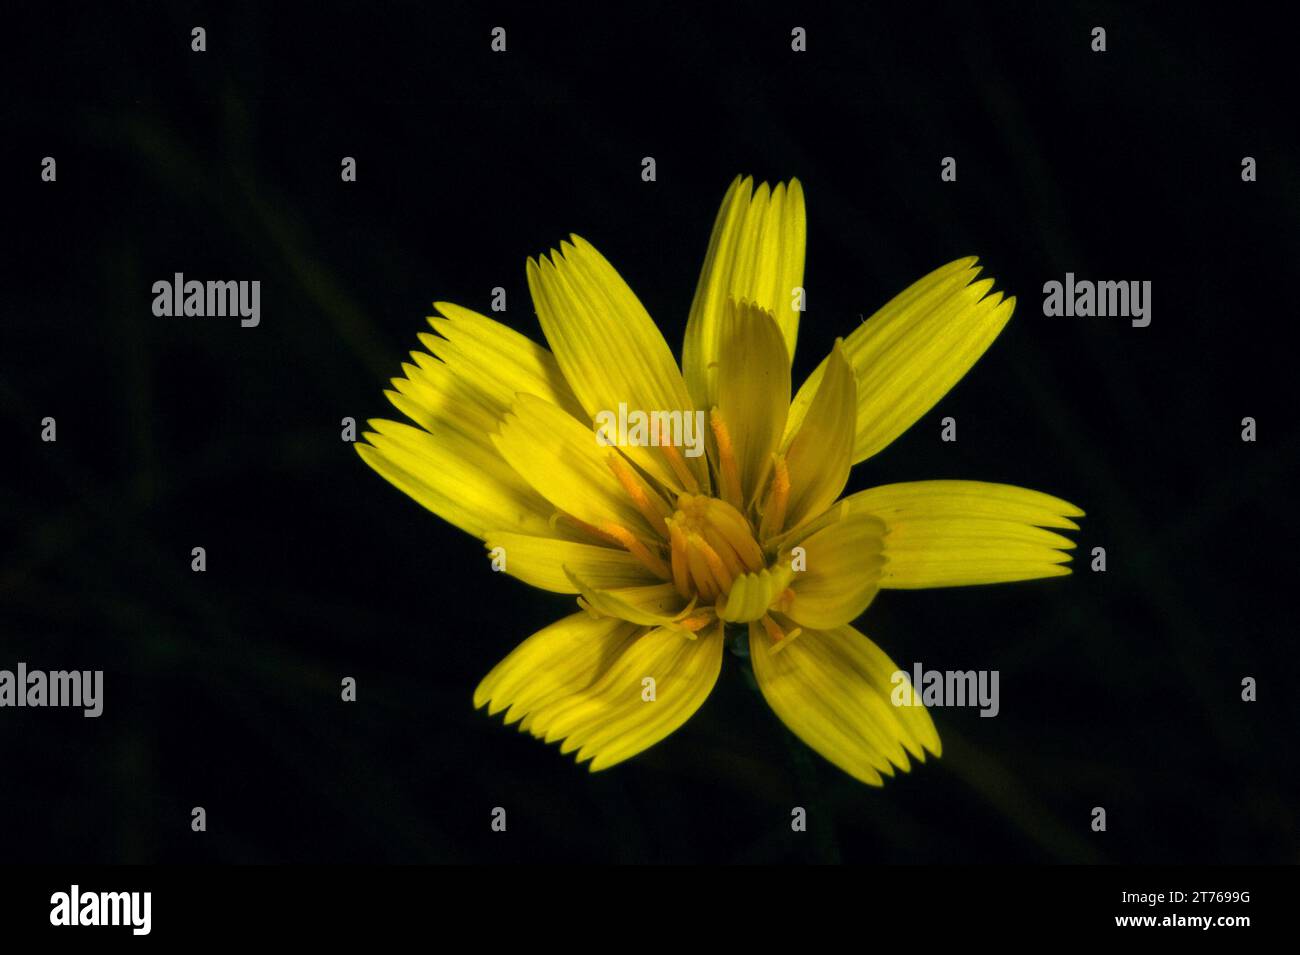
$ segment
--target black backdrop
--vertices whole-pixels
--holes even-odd
[[[5,303],[0,335],[0,411],[7,436],[0,488],[0,665],[105,670],[105,713],[0,710],[2,856],[11,861],[490,861],[1295,862],[1293,560],[1296,440],[1292,336],[1298,198],[1290,34],[1243,8],[1155,13],[1117,4],[837,10],[684,8],[483,10],[464,4],[295,9],[236,3],[158,5],[11,21],[4,119]],[[629,764],[598,776],[470,707],[474,684],[520,640],[573,606],[491,572],[480,547],[378,479],[339,438],[341,417],[397,417],[382,395],[438,298],[487,312],[492,287],[507,289],[509,325],[537,336],[522,263],[574,230],[604,251],[678,346],[712,219],[727,182],[738,173],[803,181],[809,202],[808,309],[794,369],[800,379],[862,317],[935,265],[973,253],[1021,304],[1008,329],[963,383],[885,453],[856,469],[850,487],[945,476],[1010,482],[1058,494],[1086,508],[1079,552],[1106,547],[1109,571],[994,588],[884,593],[859,623],[898,663],[1001,671],[1002,714],[936,710],[946,755],[878,790],[860,786],[793,741],[729,657],[716,693],[682,731]],[[193,278],[261,280],[262,322],[153,317],[151,284],[180,270]],[[1152,281],[1153,323],[1042,316],[1042,284],[1065,275]],[[809,832],[790,832],[791,806],[809,809]],[[508,833],[489,831],[491,807],[509,809]],[[959,441],[939,442],[941,416],[958,419]],[[808,53],[790,52],[791,27],[807,27]],[[1259,679],[1259,702],[1239,700],[1243,676]],[[341,157],[357,157],[358,182],[340,182]],[[958,182],[940,182],[941,157],[957,157]],[[208,832],[190,832],[190,807],[206,807]],[[1090,52],[1090,29],[1108,28],[1108,52]],[[358,703],[339,702],[342,677],[358,680]],[[1258,159],[1259,182],[1241,182],[1241,157]],[[488,50],[495,25],[507,27],[508,53]],[[207,28],[207,53],[190,52],[191,27]],[[58,443],[39,441],[44,416],[58,419]],[[1091,807],[1107,808],[1108,832],[1090,831]],[[1259,419],[1259,442],[1240,440],[1245,415]],[[207,573],[189,570],[194,545],[208,549]],[[57,157],[57,183],[39,181],[45,155]],[[641,157],[656,158],[658,181],[641,182]]]

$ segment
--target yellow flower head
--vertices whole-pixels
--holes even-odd
[[[877,487],[840,499],[852,466],[882,449],[931,408],[985,351],[1015,308],[968,257],[943,266],[910,286],[835,346],[792,398],[790,368],[803,302],[805,208],[799,180],[769,188],[738,177],[721,204],[689,317],[681,368],[644,307],[605,258],[579,236],[526,266],[529,286],[549,351],[490,318],[448,303],[436,303],[437,315],[388,397],[416,426],[377,419],[357,449],[368,465],[433,512],[483,541],[506,572],[541,589],[577,595],[581,610],[530,636],[490,672],[475,691],[474,703],[602,770],[641,752],[681,726],[707,698],[721,670],[725,625],[746,626],[754,674],[763,696],[791,730],[833,764],[870,785],[942,748],[924,707],[892,705],[896,664],[852,624],[881,589],[985,584],[1066,574],[1072,541],[1051,529],[1077,529],[1078,508],[1041,492],[976,481],[927,481]]]

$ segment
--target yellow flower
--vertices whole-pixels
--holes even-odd
[[[942,747],[926,709],[891,704],[895,663],[852,624],[881,589],[985,584],[1066,574],[1072,541],[1051,529],[1076,529],[1080,509],[1046,494],[1012,486],[962,481],[929,481],[881,486],[839,499],[853,465],[877,453],[931,408],[975,362],[1006,324],[1014,308],[968,258],[949,263],[914,283],[837,344],[791,400],[790,367],[801,309],[805,242],[805,204],[798,179],[772,188],[737,178],[721,204],[690,313],[681,368],[641,302],[597,250],[577,236],[526,267],[529,286],[549,351],[492,319],[452,304],[436,303],[437,315],[388,397],[416,426],[375,419],[357,451],[384,478],[445,520],[482,539],[511,575],[544,590],[577,595],[581,610],[533,634],[494,668],[476,689],[474,703],[601,770],[637,754],[675,731],[702,705],[721,671],[725,625],[746,625],[755,680],[774,711],[806,744],[855,778],[872,785]],[[682,446],[698,411],[708,415],[696,449]],[[639,412],[650,427],[623,428]]]

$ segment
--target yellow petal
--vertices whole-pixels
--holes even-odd
[[[593,580],[587,579],[567,566],[564,570],[576,591],[580,593],[592,612],[598,615],[613,617],[642,625],[657,626],[680,630],[676,622],[687,614],[689,606],[671,583],[659,583],[613,588],[599,588]]]
[[[856,375],[858,411],[853,456],[854,464],[880,451],[928,411],[954,386],[996,338],[1014,311],[1014,297],[1003,300],[1001,292],[991,294],[992,279],[974,281],[979,272],[974,256],[941,267],[902,291],[844,340],[844,351]],[[808,410],[825,367],[825,362],[808,379],[795,398],[786,428],[789,435]]]
[[[575,234],[571,243],[562,241],[560,251],[527,264],[528,281],[541,326],[568,383],[592,422],[600,412],[618,413],[620,403],[625,403],[629,412],[689,412],[695,409],[672,353],[644,307],[616,271],[595,248]],[[628,456],[668,486],[680,489],[681,484],[658,447],[627,447]],[[708,487],[708,468],[702,456],[684,460],[701,487]]]
[[[487,705],[489,714],[494,715],[509,707],[505,722],[514,723],[557,697],[567,697],[591,686],[645,629],[614,618],[595,619],[588,614],[580,612],[561,619],[529,637],[504,659],[481,681],[474,694],[475,709]]]
[[[505,463],[489,437],[518,389],[538,394],[562,407],[581,412],[553,357],[543,348],[494,320],[448,303],[436,303],[441,315],[428,319],[440,336],[424,334],[420,339],[437,357],[421,352],[412,352],[413,362],[401,366],[406,377],[393,379],[394,390],[385,392],[394,406],[433,437],[399,423],[377,420],[370,423],[377,433],[364,435],[372,444],[357,444],[359,456],[389,481],[447,521],[481,538],[489,528],[555,537],[569,536],[550,525],[554,509]]]
[[[393,388],[383,392],[396,409],[420,427],[432,433],[454,430],[490,448],[489,434],[497,429],[501,412],[484,400],[481,392],[471,383],[453,373],[446,364],[422,352],[412,351],[413,363],[403,363],[401,367],[404,377],[392,378]]]
[[[490,551],[500,546],[504,563],[503,571],[529,584],[552,592],[575,594],[579,591],[563,570],[566,564],[596,588],[605,589],[659,583],[642,563],[625,550],[592,544],[494,531],[487,534],[486,545]]]
[[[1045,528],[1078,529],[1072,518],[1084,513],[1072,504],[1043,493],[1014,486],[971,481],[923,481],[882,486],[851,495],[841,504],[855,513],[870,513],[885,522],[884,565],[880,584],[881,588],[905,589],[997,583],[1065,575],[1074,541]]]
[[[535,394],[580,417],[584,415],[562,375],[553,356],[543,348],[497,321],[449,303],[434,303],[441,314],[427,319],[439,335],[424,333],[418,337],[429,352],[412,351],[412,362],[401,365],[405,377],[392,379],[394,390],[386,393],[392,403],[410,419],[430,432],[440,433],[452,428],[491,447],[488,434],[495,431],[502,415],[509,409],[517,392]]]
[[[496,420],[513,404],[515,393],[534,394],[578,417],[582,417],[582,408],[561,372],[559,364],[549,351],[498,321],[450,303],[438,302],[434,305],[440,314],[427,319],[437,334],[420,334],[420,342],[442,362],[426,362],[421,364],[442,364],[466,388],[455,398],[462,399],[466,393],[477,403],[489,409]],[[447,409],[456,415],[461,401]]]
[[[680,632],[655,628],[638,637],[607,665],[602,674],[588,686],[574,686],[570,693],[553,697],[528,720],[528,731],[548,742],[563,740],[562,753],[577,751],[577,761],[591,760],[590,771],[603,770],[641,752],[675,731],[700,707],[715,685],[721,666],[723,642],[720,625],[689,639]]]
[[[787,616],[805,628],[830,628],[851,622],[867,608],[879,588],[884,558],[882,554],[885,525],[879,518],[867,513],[844,512],[839,520],[800,541],[797,546],[804,550],[796,567],[802,565],[806,568],[794,573],[790,587],[794,596],[782,609]],[[789,564],[791,555],[785,554],[782,559]]]
[[[823,366],[826,370],[806,415],[797,432],[792,433],[785,453],[790,482],[790,495],[784,523],[786,527],[797,527],[804,521],[825,511],[843,491],[852,465],[851,459],[857,403],[854,377],[843,351],[842,343],[838,342]],[[763,526],[762,532],[764,537],[781,529]]]
[[[793,574],[788,560],[756,573],[747,573],[737,577],[718,612],[722,620],[735,623],[749,622],[760,619],[789,585]]]
[[[788,361],[794,356],[800,313],[796,308],[794,289],[802,289],[806,238],[806,218],[802,188],[797,178],[771,189],[765,182],[754,192],[751,178],[736,178],[724,198],[716,220],[688,320],[683,349],[683,365],[688,386],[699,407],[710,408],[718,403],[716,363],[722,354],[721,324],[727,299],[751,301],[774,316],[782,332]]]
[[[775,653],[763,627],[750,623],[750,650],[754,673],[761,692],[781,720],[810,747],[856,779],[875,786],[882,783],[881,774],[893,776],[894,767],[907,771],[910,767],[907,753],[924,762],[926,750],[940,756],[941,746],[932,721],[923,706],[895,706],[892,699],[896,666],[885,653],[864,635],[848,625],[826,630],[806,630]]]
[[[762,485],[772,464],[771,456],[780,442],[790,401],[791,386],[789,361],[783,336],[772,315],[753,304],[727,300],[720,324],[717,390],[717,407],[729,431],[740,475],[743,511],[750,504]]]
[[[649,539],[657,536],[609,467],[608,457],[619,452],[601,446],[594,431],[553,404],[531,395],[521,394],[503,420],[499,432],[493,440],[502,457],[543,497],[561,510],[595,527],[611,521]]]
[[[528,535],[558,537],[565,535],[551,521],[555,508],[533,489],[490,445],[451,429],[435,435],[402,423],[375,419],[368,423],[375,431],[362,435],[367,442],[354,445],[362,459],[393,485],[448,522],[475,536],[483,537],[491,530],[508,530]]]

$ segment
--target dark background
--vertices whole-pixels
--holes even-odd
[[[8,861],[427,861],[1296,862],[1294,492],[1298,451],[1292,337],[1298,245],[1293,35],[1244,6],[1157,13],[1117,4],[807,9],[555,8],[531,12],[453,4],[339,8],[185,3],[10,20],[4,107],[5,291],[0,333],[0,415],[6,434],[0,494],[0,667],[104,669],[105,715],[94,721],[68,710],[0,710],[0,857]],[[960,386],[895,444],[856,470],[849,490],[899,480],[963,478],[1011,482],[1062,496],[1086,509],[1078,554],[1105,546],[1109,571],[1002,587],[883,593],[859,623],[901,666],[1001,671],[1001,715],[934,710],[946,754],[877,790],[857,784],[792,739],[729,657],[715,695],[681,731],[635,760],[599,775],[470,707],[475,683],[522,639],[574,606],[491,572],[481,547],[379,479],[340,438],[340,418],[400,417],[381,396],[438,298],[487,312],[492,286],[508,289],[508,324],[538,337],[522,263],[576,230],[613,261],[677,348],[717,204],[736,173],[803,181],[808,199],[807,311],[794,370],[800,381],[838,337],[930,268],[972,253],[1020,304],[1010,326]],[[153,317],[151,284],[179,270],[188,278],[261,280],[262,322]],[[1085,279],[1152,280],[1153,322],[1042,316],[1042,283],[1070,271]],[[809,809],[808,833],[790,832],[790,807]],[[488,830],[492,806],[508,808],[508,833]],[[959,441],[938,441],[943,415],[957,417]],[[1259,702],[1240,702],[1241,677],[1259,680]],[[495,25],[508,28],[508,54],[488,50]],[[359,702],[339,702],[342,677],[357,678]],[[207,808],[208,832],[190,832],[190,807]],[[808,28],[808,53],[789,51],[794,25]],[[341,157],[357,157],[358,182],[340,182]],[[941,157],[957,157],[958,182],[940,182]],[[1089,51],[1095,25],[1108,28],[1108,53]],[[39,181],[45,155],[58,159],[58,183]],[[1240,441],[1245,415],[1259,419],[1258,443]],[[1244,155],[1258,159],[1259,182],[1240,181]],[[39,441],[45,415],[57,417],[58,443]],[[1107,808],[1108,832],[1090,831],[1091,807]],[[206,54],[189,50],[194,25],[208,29]],[[190,572],[193,546],[207,548],[208,572]],[[656,157],[658,182],[641,182],[641,157]]]

